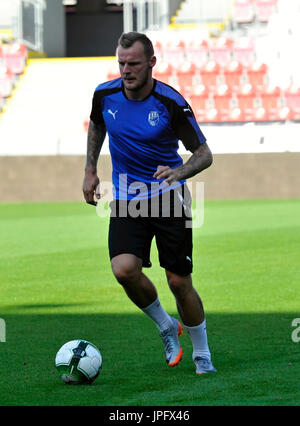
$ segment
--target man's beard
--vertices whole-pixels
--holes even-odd
[[[136,92],[134,91],[138,91],[144,87],[145,87],[148,81],[148,73],[143,80],[136,86],[131,88],[126,86],[126,85],[125,83],[126,90]]]

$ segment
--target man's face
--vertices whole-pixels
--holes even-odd
[[[120,73],[126,90],[131,91],[138,91],[145,87],[149,80],[152,76],[152,68],[156,61],[154,56],[148,60],[144,52],[144,47],[141,42],[137,41],[132,46],[128,48],[124,48],[121,46],[118,47],[118,58]]]

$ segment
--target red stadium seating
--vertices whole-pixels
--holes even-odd
[[[155,53],[155,56],[159,59],[161,59],[163,55],[163,49],[162,44],[161,42],[157,40],[154,40],[152,41]]]
[[[181,64],[177,70],[177,80],[180,87],[190,87],[195,83],[196,71],[196,66],[193,62],[186,61],[185,62]]]
[[[83,127],[85,132],[87,133],[88,131],[90,121],[89,118],[86,118],[83,122]]]
[[[182,40],[180,41],[169,41],[162,46],[163,58],[163,60],[170,63],[174,66],[178,66],[179,64],[185,60],[185,44]]]
[[[233,20],[238,24],[251,23],[256,19],[260,22],[267,23],[274,12],[276,10],[277,0],[234,0],[233,5]]]
[[[253,114],[252,121],[280,121],[295,120],[295,118],[292,110],[291,110],[287,107],[281,107],[275,108],[277,109],[272,112],[264,107],[257,107],[259,108],[255,108]]]
[[[209,59],[208,52],[209,52],[208,47],[208,41],[204,39],[200,39],[202,40],[194,40],[190,42],[186,43],[186,57],[189,61],[194,63],[196,66],[200,67],[204,65],[208,60]]]
[[[170,63],[166,62],[162,62],[158,64],[157,65],[153,70],[153,77],[167,84],[171,83],[170,82],[170,79],[173,74],[173,67]]]
[[[229,113],[232,108],[232,93],[231,89],[228,85],[224,84],[217,86],[215,91],[213,94],[213,103],[214,107],[218,110],[220,117],[221,121],[227,121],[227,119],[229,115]]]
[[[279,108],[282,107],[281,96],[281,91],[279,87],[275,86],[276,87],[264,87],[262,91],[258,96],[258,100],[260,104],[260,106],[264,108],[265,109],[269,119],[274,121],[276,117],[277,117]]]
[[[237,105],[241,110],[245,121],[251,121],[253,115],[254,109],[257,103],[256,100],[256,94],[255,90],[251,84],[247,83],[247,84],[241,86],[238,91],[236,95]]]
[[[221,115],[219,111],[215,108],[208,108],[205,112],[202,122],[212,123],[220,123],[221,121]]]
[[[14,85],[14,74],[5,66],[0,66],[0,97],[5,98],[9,97],[11,95]]]
[[[112,69],[110,70],[109,70],[107,74],[107,78],[108,80],[112,80],[116,79],[120,77],[120,71],[119,73],[118,69]]]
[[[211,41],[209,48],[209,52],[210,58],[211,59],[217,62],[218,64],[223,65],[229,62],[232,57],[232,54],[233,40],[229,38],[223,37],[219,37]]]
[[[153,71],[153,76],[159,80],[171,85],[185,97],[191,105],[198,122],[231,122],[300,120],[300,87],[287,90],[282,95],[282,90],[278,87],[268,87],[269,80],[268,67],[265,63],[255,61],[255,44],[252,38],[244,37],[234,40],[224,37],[219,37],[209,42],[205,39],[189,41],[162,42],[156,41],[157,47],[161,52],[161,57]],[[238,0],[234,5],[254,7],[255,1]],[[108,80],[119,77],[119,71],[114,69],[108,73]]]
[[[23,73],[26,65],[27,57],[27,49],[24,44],[18,43],[0,44],[0,112],[2,109],[4,99],[10,97],[11,95],[17,79],[17,75]]]
[[[263,88],[267,82],[267,75],[268,69],[266,64],[255,61],[253,64],[246,69],[246,74],[248,82],[255,88],[259,90]]]
[[[255,108],[254,108],[252,116],[251,121],[257,122],[270,121],[268,113],[266,109],[262,107],[257,107]]]
[[[26,46],[20,43],[11,43],[9,44],[2,44],[0,48],[0,58],[2,58],[5,65],[10,69],[12,73],[17,74],[22,74],[25,68],[27,59],[27,50]]]
[[[239,62],[235,60],[232,60],[225,66],[223,70],[224,82],[226,84],[233,90],[237,90],[241,85],[243,81],[242,80],[244,69],[243,65]]]
[[[210,89],[213,90],[218,85],[220,77],[220,66],[217,62],[213,60],[209,60],[201,69],[200,67],[200,72],[201,82]]]
[[[271,16],[274,12],[276,10],[277,0],[256,0],[255,8],[257,20],[260,22],[264,22],[264,23],[268,22]]]
[[[293,86],[292,86],[286,90],[285,90],[283,95],[284,105],[290,109],[292,117],[292,119],[296,120],[300,120],[300,86],[296,85],[295,85]]]
[[[250,23],[254,20],[255,14],[254,1],[252,0],[234,0],[233,5],[233,18],[236,23],[241,24],[246,23]]]
[[[286,106],[282,107],[279,107],[276,112],[274,120],[276,121],[280,121],[295,120],[295,112],[288,107]]]
[[[210,100],[209,97],[209,92],[207,88],[207,87],[202,84],[200,84],[195,87],[189,97],[189,103],[190,103],[194,113],[197,120],[198,121],[203,121],[205,113],[205,112],[209,107]]]
[[[232,107],[229,111],[226,122],[244,122],[245,120],[244,112],[239,108],[237,107]]]
[[[253,38],[247,37],[239,37],[234,41],[233,52],[233,59],[234,59],[239,62],[244,66],[249,66],[254,62],[255,58],[255,46]]]

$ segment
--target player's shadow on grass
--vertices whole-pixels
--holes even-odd
[[[6,323],[6,343],[0,343],[2,389],[0,393],[5,392],[4,405],[17,400],[23,405],[35,403],[34,397],[46,405],[50,402],[54,404],[107,405],[168,405],[227,404],[249,401],[266,401],[277,397],[286,400],[290,398],[300,398],[298,382],[299,370],[299,347],[292,340],[292,320],[297,317],[296,313],[244,313],[229,314],[207,313],[208,341],[218,373],[196,377],[192,360],[192,345],[186,332],[181,339],[184,355],[179,367],[170,368],[165,364],[162,344],[158,331],[151,321],[142,314],[60,314],[56,313],[32,314],[29,308],[23,315],[0,314]],[[63,386],[55,370],[54,363],[55,354],[63,343],[77,338],[89,340],[99,348],[103,357],[103,368],[100,376],[90,388],[95,390],[92,397],[83,390],[71,391],[72,397],[64,390],[64,400],[60,399]],[[24,388],[23,394],[14,391]],[[28,394],[24,383],[28,383]],[[53,305],[45,305],[45,311],[49,307]],[[272,393],[275,388],[276,397]]]
[[[54,309],[80,307],[85,306],[89,306],[92,304],[88,303],[51,303],[53,304],[50,303],[46,304],[29,304],[13,305],[4,307],[5,310],[10,311],[23,310],[27,310]]]

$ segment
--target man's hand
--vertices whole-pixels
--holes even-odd
[[[99,179],[97,175],[97,162],[99,157],[100,151],[104,141],[106,133],[106,128],[104,123],[100,124],[95,124],[91,119],[89,123],[87,142],[87,153],[85,171],[85,175],[82,188],[85,200],[89,204],[97,206],[97,203],[94,198],[100,199],[100,183]]]
[[[203,143],[196,149],[186,163],[174,169],[172,169],[168,166],[159,165],[156,171],[153,175],[153,177],[159,180],[164,178],[163,183],[170,185],[174,182],[189,178],[199,173],[203,170],[209,167],[212,163],[212,154],[207,144]]]
[[[87,203],[92,205],[97,206],[97,203],[94,198],[100,199],[100,182],[98,177],[96,173],[86,172],[83,183],[83,188],[82,186],[84,197]]]
[[[179,175],[177,169],[172,169],[168,166],[165,166],[159,165],[157,168],[156,172],[154,173],[153,177],[159,180],[164,178],[163,183],[170,185],[174,182],[178,180],[180,180]]]

